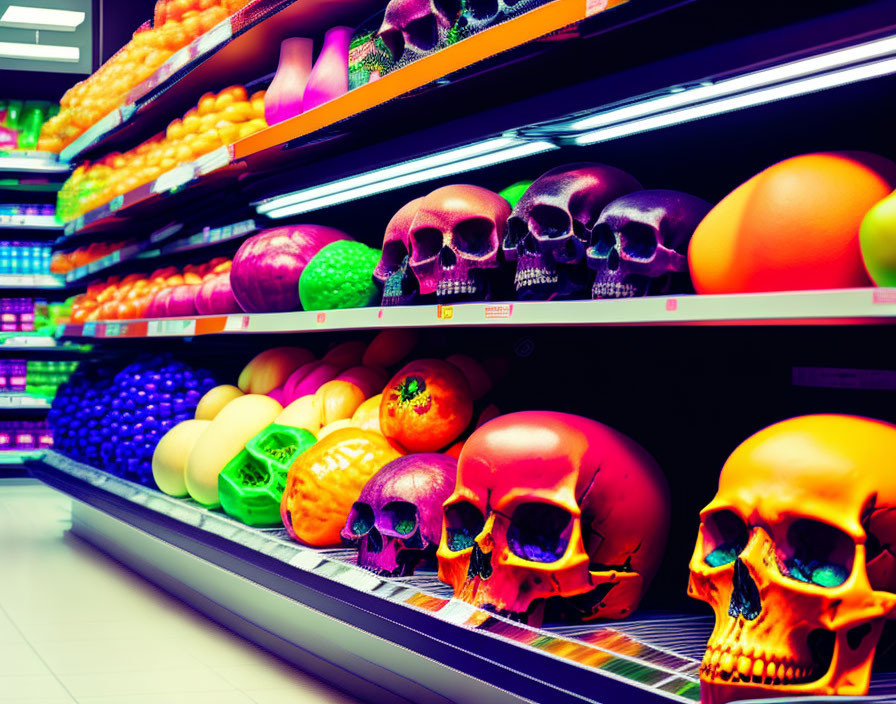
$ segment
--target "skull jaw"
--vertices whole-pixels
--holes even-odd
[[[540,257],[520,255],[517,261],[517,268],[514,282],[518,300],[536,300],[540,301],[557,300],[569,300],[587,297],[588,287],[586,270],[582,267],[552,264]]]
[[[394,577],[409,576],[413,575],[416,567],[422,562],[433,559],[435,554],[435,544],[423,549],[416,549],[406,548],[402,539],[387,536],[383,536],[382,549],[376,552],[369,550],[367,537],[363,536],[359,542],[359,549],[357,560],[359,566],[380,576]]]
[[[592,299],[611,299],[666,295],[671,294],[692,292],[692,287],[688,273],[665,273],[656,277],[652,277],[640,274],[621,274],[607,270],[606,265],[594,267],[597,272],[592,288]]]

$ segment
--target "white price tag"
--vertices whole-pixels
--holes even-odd
[[[249,315],[229,315],[226,320],[224,330],[226,332],[241,332],[247,330],[249,325]]]
[[[228,40],[232,37],[232,28],[230,19],[227,18],[198,38],[197,44],[197,55],[201,55],[214,49]]]
[[[228,145],[224,145],[197,159],[195,163],[197,175],[204,175],[216,170],[230,163],[230,153]]]
[[[196,328],[196,319],[175,319],[173,320],[156,320],[148,322],[148,328],[147,332],[148,336],[190,336],[195,334]]]
[[[313,571],[323,560],[320,556],[313,551],[303,549],[292,558],[289,560],[289,564],[302,570],[307,571]]]
[[[109,202],[109,211],[114,213],[122,208],[124,203],[124,195],[120,195],[115,198]]]
[[[186,164],[177,167],[163,174],[156,179],[151,189],[153,193],[165,193],[171,191],[184,185],[193,179],[195,174],[193,164]]]

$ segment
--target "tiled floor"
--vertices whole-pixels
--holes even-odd
[[[256,704],[346,703],[356,701],[218,626],[67,532],[70,522],[70,503],[64,496],[39,484],[0,480],[0,703],[49,704]]]

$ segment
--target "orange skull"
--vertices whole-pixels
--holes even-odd
[[[455,492],[444,504],[443,534],[438,551],[439,578],[454,587],[455,598],[498,613],[537,624],[544,619],[624,618],[634,610],[659,563],[665,543],[669,518],[669,501],[664,476],[646,451],[627,437],[598,422],[569,414],[531,411],[505,415],[488,422],[473,433],[460,454]]]
[[[868,692],[873,654],[885,620],[896,614],[896,472],[896,426],[863,418],[833,415],[795,417],[768,427],[744,441],[731,455],[722,469],[717,496],[701,513],[701,525],[690,569],[689,596],[708,602],[715,611],[715,624],[701,668],[702,703],[721,704],[737,699],[801,695],[862,695]]]

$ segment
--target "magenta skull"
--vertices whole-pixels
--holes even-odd
[[[414,218],[424,198],[417,198],[403,206],[392,218],[387,226],[384,238],[381,258],[373,274],[374,280],[382,294],[382,306],[409,305],[414,303],[419,287],[416,279],[409,267],[409,232]]]
[[[385,465],[364,486],[357,501],[353,505],[342,533],[343,540],[358,544],[358,565],[382,575],[395,576],[410,576],[421,561],[434,560],[442,529],[442,504],[453,493],[456,479],[457,463],[453,457],[438,453],[421,453],[403,456]]]
[[[456,21],[460,11],[460,4],[455,5],[451,0],[391,0],[386,7],[383,21],[378,32],[379,37],[391,53],[394,61],[406,63],[434,50],[445,42],[448,32]]]
[[[642,189],[636,178],[619,169],[597,163],[577,163],[557,167],[547,172],[534,181],[517,204],[507,224],[507,233],[503,242],[504,256],[509,261],[516,261],[515,288],[520,299],[543,300],[579,298],[587,295],[589,280],[585,257],[592,229],[605,206],[622,195]]]
[[[478,186],[459,184],[438,188],[424,198],[414,219],[409,237],[411,247],[410,266],[418,281],[421,295],[435,293],[439,302],[462,300],[486,300],[489,296],[490,284],[489,275],[499,268],[500,238],[510,214],[510,207],[506,200],[496,193]]]
[[[687,249],[694,230],[711,208],[711,204],[693,195],[671,190],[645,190],[622,196],[606,206],[592,232],[591,246],[587,252],[588,266],[596,272],[592,293],[593,298],[618,298],[686,292],[692,290],[687,263]]]

